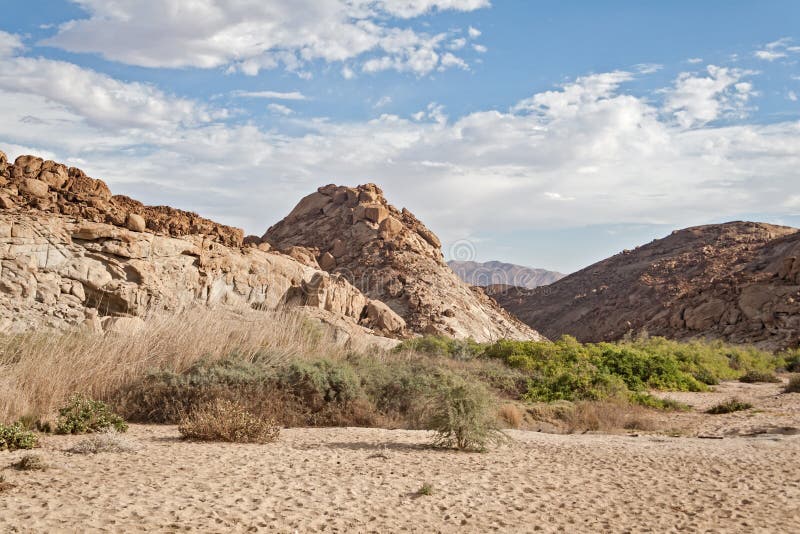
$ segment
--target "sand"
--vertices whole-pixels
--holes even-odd
[[[495,532],[800,532],[800,436],[777,432],[757,433],[747,436],[722,432],[717,426],[741,427],[739,420],[768,419],[772,411],[758,411],[749,417],[738,414],[719,416],[697,432],[715,431],[724,439],[651,435],[561,435],[509,430],[512,442],[485,454],[463,453],[427,449],[428,432],[349,428],[284,430],[278,442],[266,445],[243,445],[181,441],[176,426],[132,426],[127,436],[137,451],[83,455],[65,452],[84,437],[46,436],[37,452],[52,467],[43,472],[0,471],[14,487],[0,493],[0,532]],[[7,467],[26,452],[0,453],[0,468]],[[780,400],[795,412],[788,416],[797,422],[798,393]],[[680,416],[689,421],[712,418],[698,413]],[[433,486],[432,495],[417,494],[425,482]],[[774,386],[760,386],[751,391],[777,391]]]

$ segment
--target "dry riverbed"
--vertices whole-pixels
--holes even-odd
[[[175,426],[132,426],[127,436],[135,451],[86,455],[66,452],[85,437],[46,436],[36,453],[51,466],[47,471],[1,470],[7,486],[0,494],[0,532],[178,532],[190,530],[208,532],[514,532],[554,531],[575,532],[621,531],[800,532],[800,437],[788,429],[799,427],[800,394],[781,395],[777,385],[722,384],[715,393],[669,395],[698,408],[671,421],[684,435],[561,435],[509,430],[512,441],[483,455],[426,449],[430,434],[420,431],[342,428],[284,430],[278,442],[267,445],[241,445],[182,441]],[[712,417],[700,411],[734,395],[757,406],[750,411]],[[0,453],[1,469],[18,460],[28,452]],[[428,496],[418,492],[426,483],[432,489]]]

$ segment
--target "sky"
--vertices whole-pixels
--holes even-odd
[[[448,259],[496,260],[568,272],[688,226],[745,219],[800,227],[800,1],[786,1],[489,0],[0,0],[0,148],[10,156],[33,154],[74,165],[107,182],[115,193],[191,211],[258,235],[285,216],[300,199],[322,185],[377,183],[395,206],[408,208],[442,238]]]

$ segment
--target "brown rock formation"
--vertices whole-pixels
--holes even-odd
[[[398,210],[389,204],[378,187],[372,183],[354,188],[329,185],[302,199],[285,219],[268,230],[262,238],[278,250],[290,251],[299,247],[313,252],[317,262],[326,271],[340,274],[371,298],[385,303],[386,307],[375,305],[367,311],[371,325],[394,325],[395,321],[387,321],[375,316],[390,310],[400,316],[411,331],[439,334],[462,338],[471,337],[481,342],[502,338],[539,339],[539,335],[503,311],[479,289],[473,289],[459,279],[444,263],[439,239],[407,210]]]
[[[678,339],[702,337],[775,349],[797,346],[800,341],[800,233],[798,229],[759,223],[736,222],[727,224],[703,226],[677,231],[668,237],[602,261],[546,287],[528,290],[518,288],[498,287],[487,289],[503,306],[552,339],[568,333],[584,341],[616,340],[627,334],[643,332]]]
[[[343,338],[375,334],[398,337],[408,333],[402,318],[359,292],[344,277],[319,270],[313,254],[298,246],[292,255],[270,252],[268,243],[250,242],[244,247],[241,230],[220,225],[190,213],[166,207],[149,207],[126,197],[112,196],[104,182],[87,177],[82,171],[30,156],[19,157],[11,166],[0,151],[0,332],[15,332],[41,328],[67,328],[81,326],[92,330],[127,331],[140,324],[138,318],[155,309],[175,310],[192,305],[231,305],[270,309],[282,306],[300,306],[309,316],[336,326]]]

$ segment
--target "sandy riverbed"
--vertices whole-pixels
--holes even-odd
[[[237,532],[509,532],[560,531],[571,532],[623,531],[800,532],[800,436],[768,432],[749,437],[732,434],[720,439],[650,435],[564,435],[510,431],[513,442],[483,455],[425,449],[429,434],[419,431],[341,428],[284,430],[277,444],[242,445],[180,441],[176,426],[133,426],[128,434],[137,452],[79,455],[65,452],[82,437],[46,436],[37,452],[52,466],[45,472],[0,471],[14,487],[0,493],[0,532],[166,531]],[[733,414],[712,420],[713,429],[695,425],[699,433],[725,434],[720,425],[738,428],[770,410],[751,415]],[[798,420],[794,406],[800,394],[761,402],[783,403],[776,412],[781,422]],[[0,453],[0,469],[19,459],[26,452]],[[416,493],[425,482],[433,486],[430,496]],[[706,416],[686,414],[687,420],[710,421]],[[757,397],[759,388],[747,389]]]

